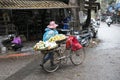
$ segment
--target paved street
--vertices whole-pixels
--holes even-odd
[[[0,60],[0,80],[120,80],[120,34],[120,25],[116,24],[111,25],[111,27],[108,27],[105,23],[101,23],[98,34],[98,38],[100,41],[100,43],[99,44],[95,43],[96,45],[92,47],[87,48],[86,51],[86,57],[84,63],[78,66],[75,66],[70,63],[66,64],[63,64],[60,68],[60,69],[53,73],[47,73],[43,71],[39,65],[40,58],[40,54],[38,55],[28,56],[30,57],[15,58]]]

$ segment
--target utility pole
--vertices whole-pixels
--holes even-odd
[[[70,25],[74,28],[72,29],[78,29],[79,25],[79,16],[78,18],[79,14],[78,16],[79,9],[78,11],[79,8],[77,7],[76,8],[72,8],[73,17],[74,17],[72,21],[71,22],[72,25]],[[69,0],[69,5],[75,6],[78,6],[78,0]]]
[[[84,4],[84,9],[87,9],[87,18],[85,24],[83,25],[83,29],[87,29],[89,26],[91,22],[91,11],[94,10],[96,14],[97,10],[101,9],[100,8],[100,3],[98,2],[95,1],[97,0],[88,0],[90,1],[86,1],[84,2],[85,6]]]

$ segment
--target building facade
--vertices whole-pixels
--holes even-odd
[[[44,32],[44,30],[49,23],[50,20],[54,20],[59,24],[59,28],[61,28],[63,27],[62,20],[67,17],[69,16],[73,19],[70,22],[70,26],[77,30],[80,29],[80,22],[79,15],[79,11],[83,11],[87,12],[87,15],[92,15],[88,13],[90,12],[88,11],[92,9],[87,9],[87,11],[84,7],[84,4],[85,0],[0,0],[0,31],[0,35],[12,34],[16,33],[20,35],[26,35],[24,36],[28,39],[26,40],[31,40],[42,39],[42,36]],[[88,19],[90,18],[89,16]]]
[[[0,28],[0,35],[11,34],[16,33],[21,34],[26,36],[28,40],[37,39],[42,38],[42,33],[44,33],[44,30],[47,25],[48,25],[50,20],[54,20],[59,24],[61,25],[61,26],[58,27],[62,27],[62,26],[61,21],[64,18],[70,15],[71,11],[71,8],[74,12],[73,13],[76,20],[76,13],[74,9],[78,7],[75,3],[75,2],[71,0],[72,1],[66,0],[11,0],[1,0],[0,3],[0,14],[1,12],[0,19],[1,20],[0,23],[1,27]]]

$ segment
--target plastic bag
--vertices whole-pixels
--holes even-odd
[[[66,42],[66,48],[69,49],[69,48],[73,51],[74,51],[78,50],[82,48],[82,46],[79,42],[75,36],[69,36]]]

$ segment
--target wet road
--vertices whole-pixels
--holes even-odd
[[[98,36],[99,41],[100,39],[100,43],[93,47],[89,48],[87,48],[86,53],[86,58],[83,64],[78,66],[74,66],[70,63],[66,64],[63,64],[58,71],[49,74],[44,72],[39,65],[40,56],[24,59],[14,60],[14,59],[10,61],[1,61],[0,66],[0,80],[120,80],[120,27],[119,27],[120,25],[114,24],[116,25],[111,25],[111,27],[109,27],[104,23],[102,23],[99,29]]]
[[[112,27],[107,27],[107,26],[104,22],[102,26],[101,24],[101,29],[100,27],[98,37],[101,41],[101,42],[100,46],[99,44],[100,48],[106,49],[109,48],[107,49],[114,48],[120,48],[120,24],[115,24],[110,26]]]

